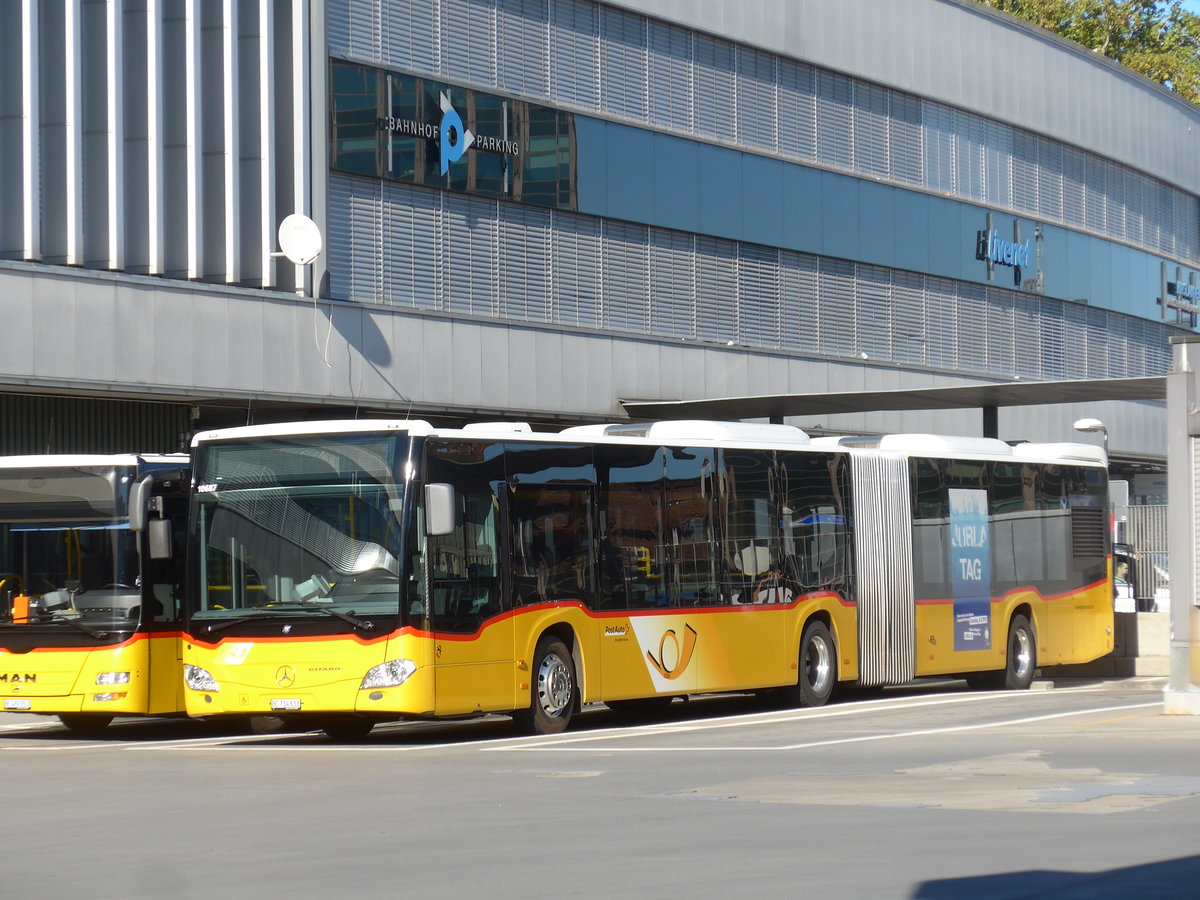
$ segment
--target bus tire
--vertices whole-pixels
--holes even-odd
[[[82,714],[61,714],[59,718],[61,722],[67,729],[76,734],[86,736],[97,736],[102,733],[113,720],[113,716]]]
[[[543,636],[538,642],[534,656],[533,679],[530,704],[527,709],[515,711],[513,718],[519,728],[529,734],[555,734],[563,732],[568,726],[576,704],[577,688],[572,658],[566,646],[554,636]]]
[[[836,685],[836,648],[831,634],[827,626],[819,620],[812,620],[805,627],[800,642],[796,685],[783,688],[780,697],[787,705],[803,707],[815,707],[824,705],[831,699]]]
[[[346,742],[353,742],[363,740],[371,731],[375,724],[373,720],[356,716],[340,716],[322,721],[322,729],[326,736],[332,740]]]
[[[1002,688],[1010,690],[1026,690],[1031,686],[1036,670],[1036,642],[1033,630],[1029,621],[1024,615],[1015,615],[1010,622],[1006,646],[1006,664],[1003,676]]]
[[[1005,669],[966,674],[967,684],[972,688],[988,690],[1025,690],[1030,687],[1036,670],[1036,644],[1032,628],[1026,616],[1018,614],[1010,621],[1005,649]]]
[[[270,715],[251,716],[249,723],[249,728],[252,733],[258,735],[270,735],[283,733],[289,730],[291,724],[282,717]]]

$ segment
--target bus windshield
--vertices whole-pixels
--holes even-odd
[[[137,536],[131,532],[124,510],[131,473],[112,468],[98,469],[70,468],[60,472],[7,470],[0,479],[0,623],[17,626],[42,625],[98,629],[135,627],[141,612],[140,565]]]
[[[203,445],[197,456],[193,545],[198,583],[191,602],[191,619],[248,621],[282,616],[318,618],[337,627],[399,614],[405,466],[408,446],[407,436],[367,433],[332,436],[302,436],[230,441]]]

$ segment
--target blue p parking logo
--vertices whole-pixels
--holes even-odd
[[[475,139],[474,135],[464,127],[461,117],[452,105],[447,94],[443,92],[440,96],[440,107],[443,113],[440,125],[440,171],[444,176],[448,171],[450,164],[460,159],[466,150],[471,147]]]

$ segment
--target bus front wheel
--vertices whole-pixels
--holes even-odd
[[[559,640],[553,637],[544,637],[539,640],[534,656],[533,679],[530,705],[527,709],[515,711],[513,718],[521,730],[531,734],[557,734],[565,730],[568,726],[576,704],[576,683],[572,658],[566,646]]]
[[[73,733],[86,736],[96,736],[102,733],[113,720],[112,716],[81,714],[63,714],[59,716],[62,724]]]
[[[354,716],[343,716],[325,720],[322,724],[322,729],[329,739],[344,742],[354,742],[366,738],[373,728],[375,723],[370,719]]]

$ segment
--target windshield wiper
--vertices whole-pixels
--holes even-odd
[[[320,605],[299,603],[301,604],[293,604],[307,611],[314,611],[329,615],[339,619],[358,628],[368,631],[374,629],[374,623],[370,621],[362,619],[349,613],[342,612],[326,606]]]
[[[75,628],[96,639],[102,639],[109,636],[112,632],[97,629],[78,620],[74,619],[58,619],[49,624],[65,624]]]
[[[374,629],[374,623],[340,611],[321,606],[311,606],[303,604],[290,604],[288,608],[278,606],[250,615],[242,615],[218,624],[208,625],[205,629],[205,634],[211,634],[219,632],[236,625],[265,618],[291,617],[301,610],[305,613],[314,611],[332,616],[362,630],[368,631]]]

